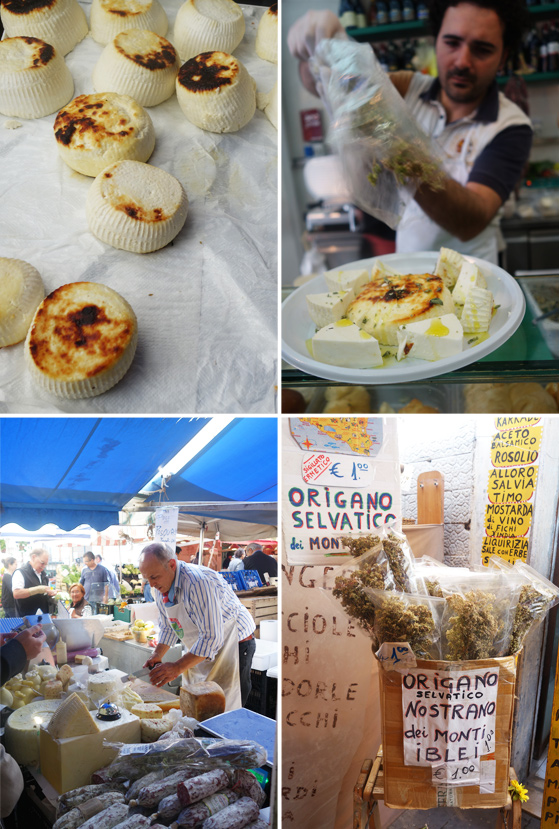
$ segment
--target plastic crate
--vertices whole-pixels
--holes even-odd
[[[238,580],[235,578],[236,572],[224,571],[219,571],[222,576],[225,580],[232,588],[235,591],[240,590]]]
[[[277,679],[267,676],[266,670],[261,671],[253,669],[251,671],[251,678],[252,688],[245,706],[248,709],[267,717],[271,719],[276,719],[277,697]]]
[[[130,623],[131,619],[131,610],[127,609],[121,611],[117,605],[113,605],[113,619],[122,621]]]
[[[249,590],[254,588],[263,586],[257,570],[239,570],[234,573],[235,577],[238,577],[243,586],[238,589]]]

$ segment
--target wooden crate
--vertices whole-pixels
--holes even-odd
[[[506,805],[508,792],[516,668],[515,656],[458,663],[418,660],[417,667],[424,670],[447,671],[476,670],[499,667],[499,676],[497,697],[495,751],[491,758],[496,761],[495,793],[481,793],[478,785],[437,788],[432,785],[432,771],[430,767],[404,765],[402,691],[402,674],[393,670],[387,670],[382,664],[379,673],[382,723],[384,778],[384,799],[387,806],[394,808],[427,809],[443,805],[451,805],[460,808],[499,808]]]
[[[255,637],[260,638],[260,622],[264,620],[276,620],[278,617],[278,605],[277,596],[266,596],[255,598],[243,597],[239,596],[239,599],[245,608],[249,610],[256,624]]]

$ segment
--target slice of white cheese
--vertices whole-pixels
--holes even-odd
[[[407,356],[432,361],[437,360],[460,353],[463,349],[463,330],[459,320],[454,314],[448,314],[441,317],[428,319],[402,326],[398,329],[398,350],[397,359],[400,360]]]
[[[177,12],[173,42],[179,53],[183,62],[204,52],[217,51],[232,53],[242,40],[245,33],[245,21],[242,10],[234,0],[186,0]]]
[[[324,277],[329,291],[348,291],[353,290],[355,295],[359,294],[359,289],[370,281],[370,276],[368,271],[364,269],[358,270],[350,270],[336,269],[324,273]]]
[[[457,252],[441,246],[438,259],[434,273],[442,278],[447,288],[452,289],[456,283],[462,266],[464,262],[463,256]]]
[[[33,266],[21,260],[0,258],[0,347],[11,345],[21,341],[25,338],[37,308],[44,298],[44,288],[40,274]]]
[[[472,287],[466,296],[461,319],[462,326],[464,331],[469,333],[473,332],[478,333],[488,331],[492,316],[493,302],[493,296],[490,291],[479,287]]]
[[[98,733],[100,729],[90,713],[87,707],[77,693],[72,693],[69,697],[62,702],[53,715],[46,728],[54,739],[60,739]]]
[[[312,294],[306,296],[307,306],[309,314],[317,327],[322,328],[327,325],[341,319],[354,296],[353,290],[336,290],[328,293]]]
[[[475,263],[465,260],[461,268],[457,281],[452,292],[452,296],[453,300],[456,304],[463,305],[467,294],[471,287],[487,288],[487,284],[483,275]]]
[[[342,319],[323,328],[314,335],[312,339],[313,356],[317,361],[339,366],[351,368],[372,368],[383,364],[378,341],[347,319]]]
[[[371,274],[370,279],[371,281],[379,277],[389,277],[392,275],[400,275],[398,272],[391,268],[381,261],[377,261],[374,265]]]

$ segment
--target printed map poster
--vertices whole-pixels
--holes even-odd
[[[513,417],[497,417],[494,422],[495,430],[489,443],[487,498],[484,516],[484,535],[481,554],[483,564],[487,565],[490,555],[497,555],[512,564],[519,560],[526,561],[534,507],[539,465],[539,457],[543,433],[542,419],[538,417],[517,418]]]
[[[289,565],[340,564],[350,556],[343,545],[341,537],[375,534],[387,523],[399,531],[401,527],[401,496],[396,424],[394,419],[369,417],[325,418],[289,418],[289,434],[285,436],[282,449],[283,474],[282,479],[282,522],[284,547]]]

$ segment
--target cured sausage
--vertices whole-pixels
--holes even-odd
[[[184,829],[194,829],[205,820],[238,800],[240,795],[230,790],[223,790],[202,800],[183,810],[177,818],[176,823],[172,825]]]
[[[124,795],[118,792],[108,792],[95,797],[91,798],[79,804],[63,815],[53,824],[53,829],[78,829],[85,821],[101,812],[111,805],[124,802]]]
[[[242,797],[238,801],[205,820],[202,825],[202,829],[242,829],[259,818],[259,808],[255,801],[247,797]]]
[[[128,814],[128,806],[123,803],[118,803],[110,806],[94,816],[81,825],[81,829],[112,829],[119,823],[123,821]]]
[[[228,786],[230,778],[226,771],[222,769],[215,769],[185,781],[178,784],[177,789],[177,794],[183,806],[188,806],[203,799]]]
[[[138,805],[144,807],[154,807],[164,798],[172,794],[177,792],[177,785],[186,781],[197,773],[186,769],[182,769],[177,772],[159,781],[143,787],[139,791],[136,802],[130,801],[131,805]]]
[[[168,823],[175,819],[179,814],[183,808],[176,792],[162,799],[159,803],[156,815],[155,816],[167,823]]]

